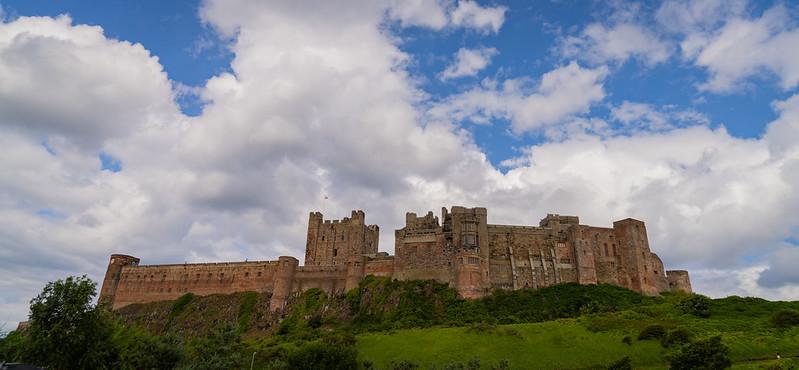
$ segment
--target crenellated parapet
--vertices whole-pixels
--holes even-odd
[[[337,220],[325,220],[321,212],[310,212],[309,217],[304,266],[292,256],[280,256],[279,260],[157,265],[140,265],[138,257],[116,254],[111,256],[98,301],[115,309],[129,304],[176,299],[186,293],[201,295],[254,291],[271,294],[270,309],[280,311],[292,294],[315,288],[331,293],[355,289],[363,277],[369,274],[403,280],[430,279],[449,284],[464,298],[479,298],[494,289],[533,289],[569,282],[584,284],[612,284],[652,296],[667,291],[692,291],[689,275],[685,270],[665,270],[661,259],[650,249],[646,226],[642,221],[629,218],[613,222],[612,227],[599,227],[579,224],[579,217],[549,214],[536,225],[489,225],[487,208],[454,206],[442,209],[439,217],[428,211],[423,217],[411,212],[406,213],[404,228],[395,230],[395,255],[378,251],[379,226],[366,224],[365,212],[353,209],[350,216]]]

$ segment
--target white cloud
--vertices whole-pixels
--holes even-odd
[[[791,17],[791,10],[780,4],[765,11],[759,18],[747,17],[745,1],[728,2],[710,1],[708,2],[665,2],[657,12],[657,17],[662,25],[667,29],[682,36],[681,46],[683,57],[709,72],[709,80],[699,85],[700,90],[722,93],[729,93],[739,91],[745,86],[747,79],[760,76],[774,76],[785,91],[799,85],[799,67],[795,62],[799,57],[799,28]]]
[[[675,33],[692,33],[706,31],[711,31],[722,25],[729,18],[741,16],[745,12],[747,5],[747,0],[705,0],[701,1],[683,0],[668,0],[661,3],[655,14],[655,17],[660,26],[669,31]]]
[[[158,120],[177,113],[177,107],[172,101],[171,86],[157,59],[139,44],[106,39],[99,26],[72,26],[69,16],[61,16],[56,19],[32,17],[23,17],[9,23],[0,23],[0,88],[0,111],[4,112],[0,125],[31,135],[40,141],[61,136],[77,142],[82,146],[96,148],[107,138],[124,136],[144,125],[158,124]]]
[[[457,121],[467,120],[477,123],[487,123],[496,118],[510,119],[512,130],[518,134],[541,129],[551,125],[562,123],[575,115],[586,113],[592,104],[601,100],[606,96],[601,83],[607,74],[607,69],[603,67],[592,69],[583,68],[573,62],[545,73],[538,84],[531,88],[529,81],[521,79],[511,79],[503,81],[501,85],[489,84],[476,88],[450,98],[432,108],[429,114],[439,120],[453,119]]]
[[[505,13],[508,9],[502,6],[494,7],[482,7],[476,1],[464,0],[459,0],[456,7],[451,13],[451,21],[453,25],[478,29],[487,32],[498,33],[504,21]]]
[[[708,118],[699,112],[692,110],[681,110],[668,106],[659,108],[649,104],[624,101],[620,105],[611,108],[611,118],[615,121],[622,123],[625,131],[633,130],[654,131],[659,131],[670,130],[680,126],[701,125],[706,125],[710,123]]]
[[[445,5],[439,0],[390,0],[389,17],[399,21],[404,26],[422,26],[438,30],[444,28],[449,22]]]
[[[612,62],[623,63],[632,58],[636,58],[647,64],[652,65],[665,61],[670,56],[670,47],[655,34],[646,27],[632,23],[621,23],[610,26],[598,23],[591,23],[577,36],[570,36],[565,38],[560,46],[562,54],[569,58],[576,58],[594,63],[603,63]]]
[[[758,285],[769,288],[781,287],[787,285],[792,285],[799,286],[799,271],[796,267],[799,262],[799,247],[795,246],[787,246],[776,251],[770,255],[768,266],[758,277]]]
[[[137,254],[144,263],[270,258],[283,254],[302,255],[308,211],[325,207],[326,217],[339,218],[360,207],[382,230],[381,250],[393,250],[392,229],[400,227],[405,211],[423,211],[453,204],[488,207],[491,222],[530,224],[548,212],[579,215],[585,224],[608,225],[614,218],[635,217],[647,221],[651,244],[670,268],[692,268],[696,287],[707,287],[713,276],[700,272],[744,266],[752,277],[714,292],[769,292],[755,283],[765,263],[745,264],[738,257],[758,253],[765,256],[783,246],[782,240],[797,226],[799,170],[798,139],[799,96],[773,104],[779,115],[762,139],[741,139],[704,125],[619,136],[589,134],[607,129],[607,121],[583,115],[604,97],[605,67],[589,69],[572,62],[544,74],[536,84],[524,79],[488,82],[424,113],[419,109],[427,103],[406,70],[408,56],[397,47],[395,38],[381,27],[387,15],[384,4],[327,4],[301,9],[291,2],[209,1],[200,11],[206,22],[234,38],[231,71],[211,78],[199,94],[209,103],[198,118],[177,115],[169,82],[157,61],[142,46],[105,38],[98,27],[75,26],[61,19],[22,19],[0,26],[6,37],[12,29],[17,37],[0,38],[0,74],[29,69],[20,92],[47,90],[55,79],[54,89],[66,94],[70,85],[110,92],[108,98],[97,93],[105,119],[69,105],[68,97],[55,96],[58,104],[42,104],[34,94],[0,94],[0,106],[37,106],[52,117],[34,128],[18,122],[35,122],[36,112],[0,117],[0,228],[0,322],[24,319],[26,302],[49,280],[83,272],[101,279],[110,252]],[[464,119],[508,118],[518,133],[564,126],[590,132],[521,149],[525,155],[505,163],[511,168],[504,174],[491,165],[465,132],[449,122]],[[124,163],[121,172],[101,171],[97,155],[101,149]],[[39,56],[40,43],[68,46],[47,48],[51,60],[64,60],[69,69],[61,70]],[[648,106],[648,111],[670,116],[671,110]],[[119,73],[108,62],[130,69],[130,75]],[[88,140],[76,133],[99,131]],[[788,295],[793,284],[774,289]],[[331,196],[323,206],[322,194]]]
[[[469,76],[474,76],[480,71],[487,67],[491,63],[491,58],[497,54],[496,48],[482,48],[474,49],[460,48],[456,54],[454,62],[448,66],[445,70],[440,73],[439,78],[443,80]]]

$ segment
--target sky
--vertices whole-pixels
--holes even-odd
[[[651,247],[670,269],[689,269],[695,291],[714,297],[733,295],[799,300],[799,102],[799,4],[793,1],[533,1],[410,0],[316,1],[78,1],[0,0],[0,326],[12,329],[27,316],[28,303],[48,281],[84,273],[100,283],[111,253],[139,256],[143,264],[273,259],[281,255],[303,256],[309,211],[318,210],[335,220],[361,208],[381,229],[380,250],[393,253],[393,230],[403,226],[405,212],[421,213],[455,205],[488,207],[490,223],[534,225],[548,213],[578,215],[583,224],[610,226],[614,220],[632,217],[646,221]]]

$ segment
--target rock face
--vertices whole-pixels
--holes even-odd
[[[607,283],[620,286],[648,295],[673,290],[692,292],[688,272],[682,270],[666,271],[659,257],[651,252],[644,223],[630,218],[614,222],[612,228],[580,225],[578,217],[549,214],[535,226],[523,226],[487,224],[487,209],[454,206],[449,210],[443,207],[440,219],[430,212],[420,218],[414,213],[406,213],[406,226],[395,231],[395,256],[378,251],[379,226],[366,224],[364,211],[353,211],[351,217],[340,220],[325,220],[320,212],[310,212],[304,267],[295,257],[284,256],[275,261],[253,261],[191,264],[139,265],[139,258],[118,254],[112,254],[100,294],[100,302],[118,308],[131,304],[175,299],[188,292],[198,295],[225,294],[246,291],[271,293],[270,309],[279,311],[292,294],[316,287],[327,292],[342,291],[354,288],[362,277],[369,275],[391,277],[402,280],[431,279],[450,284],[465,298],[479,297],[494,289],[538,288],[566,282],[585,284]]]

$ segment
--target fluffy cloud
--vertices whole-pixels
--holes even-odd
[[[437,120],[454,119],[459,121],[467,120],[477,123],[487,123],[496,118],[510,119],[512,130],[518,134],[537,130],[563,122],[575,115],[587,112],[592,104],[601,100],[606,96],[601,82],[607,74],[607,69],[603,67],[591,69],[581,67],[575,61],[544,74],[537,85],[531,86],[530,81],[523,79],[510,79],[503,81],[501,85],[491,82],[448,99],[430,110],[429,114]]]
[[[650,104],[623,101],[620,105],[612,108],[610,113],[613,120],[619,122],[623,125],[623,130],[628,131],[632,130],[655,131],[660,131],[673,129],[681,126],[704,125],[709,124],[709,119],[702,114],[693,110],[680,110],[675,107],[661,107],[660,109]]]
[[[602,63],[613,62],[622,63],[631,58],[636,58],[650,65],[656,64],[664,61],[670,56],[670,48],[667,43],[662,41],[648,28],[632,23],[622,23],[610,26],[597,23],[589,24],[578,36],[567,36],[560,47],[563,55],[570,58],[578,58],[595,63]]]
[[[496,48],[484,48],[474,49],[460,48],[456,54],[454,62],[447,67],[439,76],[440,79],[445,80],[461,77],[469,76],[473,76],[485,68],[490,64],[491,58],[497,54]]]
[[[322,2],[303,10],[292,2],[270,2],[208,1],[200,11],[205,22],[233,40],[231,72],[212,77],[199,93],[207,103],[200,117],[189,118],[176,113],[171,85],[156,59],[140,45],[107,39],[100,28],[73,25],[65,18],[24,18],[0,25],[0,76],[17,84],[18,94],[0,93],[0,146],[0,236],[0,322],[24,319],[26,302],[49,280],[81,272],[100,279],[110,252],[137,254],[146,263],[274,258],[279,255],[302,255],[308,211],[320,209],[330,218],[339,218],[355,208],[365,209],[369,221],[382,225],[381,250],[392,251],[392,229],[400,227],[405,210],[421,212],[444,205],[488,206],[491,222],[531,224],[548,212],[579,215],[584,223],[604,225],[624,216],[646,220],[652,245],[670,267],[691,267],[697,289],[775,296],[790,293],[795,284],[770,289],[757,285],[758,276],[769,267],[767,257],[753,265],[743,265],[738,257],[779,251],[796,226],[799,145],[799,96],[774,103],[778,116],[762,138],[745,140],[730,136],[723,128],[676,124],[671,109],[635,103],[618,106],[613,118],[622,122],[657,121],[675,129],[633,131],[621,136],[579,133],[523,149],[524,156],[510,162],[506,174],[495,169],[457,122],[507,118],[517,133],[567,126],[602,128],[607,122],[584,114],[605,98],[606,67],[588,68],[572,63],[555,68],[535,82],[527,79],[492,80],[432,107],[406,70],[410,57],[383,26],[393,10],[380,3],[347,4]],[[713,289],[709,283],[731,266],[745,267],[737,285]],[[121,172],[102,171],[97,155],[102,151],[122,161]],[[102,107],[99,113],[73,92],[72,85]],[[53,93],[54,104],[43,104],[33,92]],[[61,71],[53,61],[63,61],[69,68]],[[41,45],[47,45],[48,58],[41,58]],[[417,21],[435,29],[436,21]]]
[[[709,80],[699,86],[699,89],[718,93],[727,93],[741,90],[743,82],[750,77],[764,75],[776,76],[782,89],[790,89],[799,85],[799,67],[795,62],[799,56],[799,50],[795,47],[799,42],[799,29],[790,16],[791,11],[783,5],[777,5],[767,10],[758,18],[750,18],[745,13],[745,4],[740,1],[730,3],[711,1],[709,2],[665,2],[658,11],[657,16],[661,23],[673,32],[682,35],[681,47],[684,57],[698,66],[707,70],[710,76]]]
[[[482,7],[476,1],[464,0],[460,0],[451,14],[451,21],[454,25],[479,29],[485,32],[492,32],[497,33],[504,22],[504,18],[507,8],[503,7]]]
[[[799,285],[799,271],[796,267],[799,262],[799,247],[794,246],[783,248],[772,254],[769,259],[769,267],[762,272],[758,278],[758,284],[762,286],[770,288],[779,287],[787,285]]]
[[[445,6],[438,0],[392,0],[389,9],[389,17],[400,22],[404,26],[419,26],[428,27],[434,29],[440,29],[446,26],[449,21]]]
[[[172,98],[171,85],[157,60],[142,45],[105,38],[99,26],[72,26],[69,16],[54,18],[23,17],[9,23],[0,23],[0,81],[0,111],[4,112],[0,124],[9,129],[22,132],[41,140],[57,137],[65,137],[83,147],[98,148],[103,141],[112,137],[120,137],[146,125],[157,125],[162,118],[178,113]]]
[[[387,12],[390,19],[397,21],[403,26],[420,26],[439,30],[447,26],[469,28],[485,33],[497,33],[504,22],[505,7],[484,7],[473,1],[467,0],[454,1],[442,0],[389,0]]]

